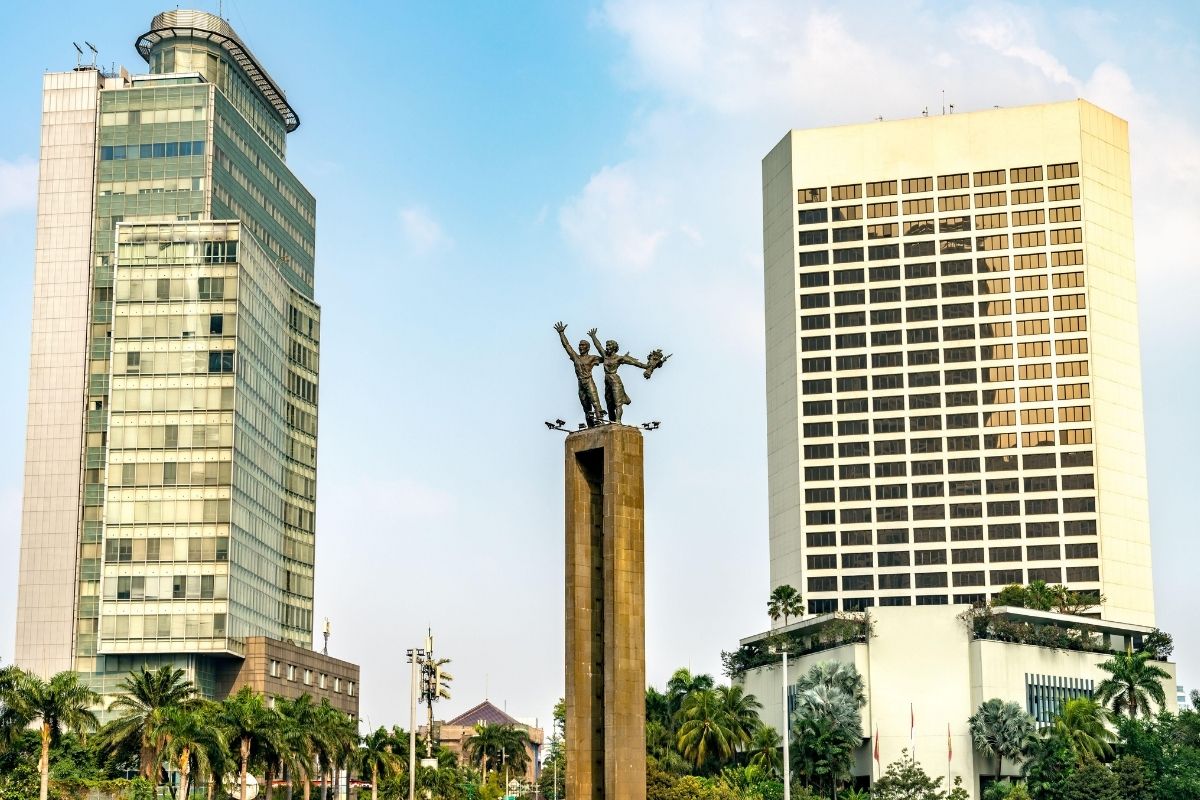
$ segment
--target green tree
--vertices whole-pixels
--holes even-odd
[[[669,730],[673,728],[671,706],[669,697],[652,686],[648,686],[646,690],[645,703],[646,723],[657,722]]]
[[[698,689],[688,694],[684,700],[680,713],[681,723],[678,730],[677,745],[679,752],[699,771],[726,763],[732,756],[736,743],[736,735],[730,726],[723,707],[722,695],[715,689]]]
[[[312,780],[322,742],[317,707],[311,695],[305,694],[292,700],[276,698],[276,710],[284,718],[283,733],[286,746],[289,783],[298,777],[302,783],[302,795],[305,800],[310,800]]]
[[[240,779],[239,800],[247,800],[247,780],[251,759],[262,746],[278,748],[282,745],[281,734],[276,716],[268,707],[262,695],[247,686],[243,686],[237,693],[226,698],[219,706],[217,722],[230,744],[236,747]]]
[[[776,621],[782,616],[785,627],[788,623],[790,617],[804,615],[804,602],[799,592],[790,585],[784,584],[776,587],[771,593],[768,602],[768,612],[772,621]]]
[[[861,718],[858,702],[839,688],[819,685],[800,693],[792,724],[793,744],[791,750],[792,768],[811,783],[835,794],[837,786],[849,776],[854,757],[854,752],[861,740]]]
[[[969,720],[969,727],[974,747],[986,756],[996,758],[996,777],[1002,777],[1003,758],[1017,759],[1025,753],[1033,740],[1036,726],[1034,720],[1018,704],[994,698],[984,702]]]
[[[942,777],[931,778],[904,748],[899,759],[888,765],[883,776],[873,785],[873,795],[876,800],[944,800],[946,793],[941,789]]]
[[[103,727],[100,739],[109,750],[114,751],[126,746],[138,748],[141,776],[157,784],[162,762],[161,754],[165,743],[161,729],[167,713],[176,708],[195,708],[200,702],[193,683],[187,679],[184,670],[165,665],[152,671],[147,667],[132,672],[118,685],[118,697],[109,704],[108,712],[120,714]]]
[[[1066,742],[1078,761],[1107,759],[1113,755],[1112,744],[1116,737],[1109,727],[1111,720],[1109,712],[1102,706],[1089,698],[1075,698],[1064,703],[1060,712],[1055,718],[1051,730],[1051,735],[1060,737]]]
[[[836,689],[852,699],[859,708],[866,705],[865,684],[861,675],[853,664],[831,660],[815,663],[800,679],[796,684],[801,691],[822,687],[832,690]]]
[[[65,671],[54,675],[48,682],[30,673],[20,673],[6,677],[7,686],[0,701],[0,730],[15,731],[37,724],[40,735],[40,755],[38,763],[40,800],[48,798],[51,747],[65,731],[74,731],[82,736],[98,727],[97,718],[91,709],[100,702],[100,697],[80,681],[76,673]]]
[[[679,724],[678,716],[685,698],[691,693],[701,690],[712,690],[715,686],[715,679],[709,674],[692,674],[688,668],[680,668],[673,673],[666,685],[666,693],[671,718],[676,728]]]
[[[164,713],[160,729],[165,741],[162,755],[171,762],[180,775],[176,800],[188,800],[191,781],[193,763],[202,771],[210,773],[219,772],[221,764],[229,758],[224,742],[202,705],[188,708],[173,707]]]
[[[1096,762],[1089,762],[1081,765],[1076,769],[1064,793],[1063,800],[1122,800],[1122,793],[1116,777],[1107,766]]]
[[[527,731],[516,726],[481,723],[476,725],[472,734],[464,744],[464,751],[470,761],[479,763],[481,771],[485,775],[490,771],[499,773],[505,765],[511,767],[512,771],[522,775],[528,764],[527,746],[529,741]]]
[[[771,726],[761,725],[755,730],[747,751],[750,757],[749,761],[750,765],[762,769],[768,776],[777,777],[782,776],[782,761],[781,754],[782,740],[778,732]]]
[[[729,686],[721,685],[716,688],[720,709],[724,724],[730,733],[735,750],[742,750],[749,744],[755,732],[761,725],[758,712],[762,709],[762,705],[753,694],[747,694],[741,686],[733,685]]]
[[[1111,769],[1121,789],[1122,800],[1156,800],[1152,791],[1152,780],[1145,763],[1138,756],[1126,755],[1115,759],[1111,765]]]
[[[404,769],[396,755],[392,752],[391,737],[385,728],[381,727],[363,736],[356,753],[355,763],[360,775],[370,775],[372,800],[378,800],[379,781],[381,777],[388,777]]]
[[[1146,652],[1116,654],[1098,667],[1111,675],[1096,687],[1096,695],[1100,702],[1110,706],[1115,715],[1127,714],[1131,718],[1136,718],[1140,713],[1146,717],[1152,713],[1150,700],[1162,708],[1166,701],[1162,681],[1171,679],[1171,674],[1157,665],[1149,663],[1150,654]]]

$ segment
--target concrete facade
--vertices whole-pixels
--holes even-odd
[[[762,160],[771,585],[793,584],[813,611],[981,602],[1009,584],[1040,580],[1105,597],[1100,613],[1108,619],[1152,625],[1154,620],[1133,243],[1127,122],[1079,100],[1036,106],[791,132]]]
[[[643,440],[639,430],[623,425],[605,425],[568,434],[565,445],[566,506],[566,689],[569,769],[567,795],[578,800],[644,800],[646,792],[645,731],[645,621]]]
[[[239,662],[230,660],[231,667],[221,679],[220,694],[227,695],[235,693],[243,686],[248,686],[270,698],[280,697],[294,699],[309,693],[317,703],[327,699],[331,706],[357,719],[359,715],[360,666],[285,642],[260,636],[246,638],[245,658]]]
[[[855,775],[874,780],[907,747],[930,776],[960,777],[973,798],[979,796],[980,777],[995,775],[995,763],[973,750],[967,720],[987,699],[998,698],[1016,703],[1035,717],[1041,727],[1047,724],[1066,698],[1091,695],[1094,686],[1109,675],[1097,667],[1112,654],[1060,649],[974,637],[960,616],[969,606],[872,609],[873,636],[789,658],[788,683],[791,691],[813,664],[830,660],[854,665],[864,679],[867,701],[861,712],[863,741],[856,755]],[[735,680],[762,703],[761,720],[777,730],[783,730],[783,684],[780,661],[749,670]],[[1150,629],[1020,609],[998,610],[1016,619],[1074,626],[1098,625],[1093,632],[1110,634],[1115,649],[1139,641]],[[835,617],[828,615],[799,621],[769,633],[815,634]],[[1174,664],[1156,662],[1173,676],[1163,682],[1168,711],[1176,712]],[[1019,776],[1020,764],[1004,763],[1004,775]],[[874,765],[872,753],[878,730],[881,765]],[[743,644],[768,637],[765,633],[742,640]]]

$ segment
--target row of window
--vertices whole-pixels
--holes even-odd
[[[951,601],[955,604],[972,605],[987,602],[989,595],[985,592],[945,595],[917,595],[914,602],[916,606],[948,605]],[[1015,583],[1024,583],[1025,570],[1001,570],[992,572],[991,586],[1006,586]],[[806,602],[808,611],[813,614],[835,613],[839,610],[839,600],[815,598]],[[858,612],[875,606],[877,598],[871,597],[844,598],[841,602],[841,610],[847,612]],[[1028,569],[1029,580],[1042,580],[1048,583],[1062,583],[1062,570],[1057,568]],[[1067,569],[1068,581],[1073,582],[1094,582],[1099,580],[1097,569],[1094,573],[1095,577],[1091,577],[1093,568],[1078,567]],[[878,598],[878,607],[913,606],[913,598],[909,596],[886,596]],[[1012,577],[1011,581],[1003,580]],[[1079,577],[1069,577],[1074,574]]]
[[[1080,228],[1051,229],[1049,239],[1043,230],[1009,234],[1003,233],[974,237],[974,250],[980,252],[1010,249],[1025,249],[1050,245],[1055,246],[1082,243],[1082,232]],[[972,241],[970,237],[906,242],[902,250],[904,258],[931,257],[938,254],[955,254],[972,252]],[[864,247],[845,247],[832,249],[832,262],[836,264],[900,258],[900,244],[883,244]],[[798,237],[798,244],[806,248],[827,243],[827,230],[812,231],[802,230]],[[807,251],[800,253],[800,263],[805,266],[829,262],[829,251]],[[834,241],[861,239],[861,235],[848,235]],[[869,238],[888,238],[897,235],[889,230],[887,234]],[[861,231],[861,229],[835,229],[835,233],[842,231]]]
[[[967,211],[1011,205],[1023,205],[1036,203],[1073,201],[1080,199],[1080,188],[1078,184],[1061,184],[1044,188],[1040,187],[982,192],[947,195],[931,198],[898,201],[869,202],[865,204],[867,219],[896,217],[902,211],[905,216],[926,214]],[[825,224],[831,222],[850,222],[863,219],[863,204],[857,203],[853,205],[835,206],[828,208],[802,208],[796,213],[799,225]],[[803,205],[825,201],[811,200],[799,204]]]
[[[1032,275],[973,280],[944,281],[940,283],[906,285],[903,299],[910,302],[930,299],[968,297],[975,295],[998,295],[1013,292],[1024,293],[1085,287],[1085,273],[1078,271],[1045,275]],[[826,291],[800,294],[801,308],[829,307],[830,294]],[[934,264],[930,263],[906,264],[908,279],[934,277]],[[851,285],[863,282],[863,270],[839,270],[835,275],[837,285]],[[875,302],[897,302],[899,294],[871,294]],[[850,304],[851,297],[840,290],[833,295],[842,300],[838,305]],[[899,280],[898,265],[891,280]]]
[[[908,263],[904,265],[903,277],[907,280],[932,279],[940,275],[944,277],[970,275],[976,272],[989,275],[1014,269],[1018,271],[1046,268],[1048,264],[1055,267],[1083,265],[1083,255],[1081,250],[1054,251],[1048,262],[1046,253],[990,256],[973,259],[946,259]],[[866,277],[871,283],[901,281],[901,264],[870,266],[869,268],[853,267],[833,271],[833,285],[849,285],[863,283]],[[830,286],[830,272],[807,270],[799,274],[799,285],[801,289]],[[801,254],[802,261],[806,254]]]
[[[805,524],[811,526],[825,526],[869,523],[875,520],[882,523],[915,520],[942,520],[947,518],[947,505],[942,503],[894,506],[808,510],[804,512]],[[1015,500],[993,501],[986,503],[987,517],[1059,515],[1060,511],[1059,498],[1029,498],[1022,503]],[[948,503],[948,519],[972,519],[984,517],[985,504],[981,502]],[[1090,497],[1061,498],[1061,514],[1096,513],[1095,499]]]
[[[836,531],[810,531],[805,533],[805,548],[837,547],[839,540],[843,547],[883,545],[901,545],[910,543],[910,530],[906,528],[889,528],[876,530],[858,529]],[[1058,538],[1061,530],[1068,536],[1091,536],[1097,534],[1096,520],[1069,520],[1061,524],[1056,520],[1024,522],[1024,538]],[[949,531],[949,542],[983,541],[985,537],[985,528],[982,524],[950,526]],[[986,531],[988,540],[1006,540],[1022,538],[1022,525],[1018,523],[998,523],[987,526]],[[916,543],[947,542],[947,528],[938,526],[930,527],[916,527],[911,530],[911,542]]]
[[[985,554],[987,563],[1030,561],[1093,559],[1098,557],[1098,546],[1095,542],[1063,545],[1056,544],[963,548],[950,550],[949,562],[946,549],[908,551],[856,552],[840,554],[840,569],[862,569],[945,565],[949,563],[960,564],[985,563]],[[834,554],[807,555],[807,568],[812,571],[839,569],[839,557]]]
[[[807,227],[798,232],[798,245],[805,246],[860,241],[864,239],[873,240],[913,236],[967,232],[973,230],[988,230],[1045,225],[1048,218],[1050,225],[1081,221],[1081,206],[1062,206],[1045,209],[1032,209],[1013,211],[992,212],[984,214],[905,220],[901,223],[877,223],[864,226],[841,226],[828,229]],[[907,214],[909,207],[906,202],[905,207]]]
[[[271,660],[269,667],[270,676],[278,678],[285,674],[288,681],[296,681],[299,676],[305,686],[312,686],[316,675],[317,686],[321,689],[327,689],[330,685],[335,693],[342,693],[343,679],[334,675],[331,682],[328,675],[324,673],[315,673],[310,669],[299,670],[294,664],[283,665],[277,660]],[[353,696],[355,692],[355,682],[351,680],[345,680],[346,694]]]
[[[998,456],[986,456],[981,465],[980,457],[941,458],[907,461],[882,461],[869,463],[862,462],[837,465],[837,477],[842,480],[868,479],[872,477],[879,478],[905,477],[910,469],[913,476],[922,476],[947,474],[973,474],[984,472],[1018,471],[1018,462],[1016,453]],[[1051,452],[1025,453],[1022,458],[1023,468],[1027,470],[1055,468],[1055,453]],[[1061,453],[1063,468],[1092,466],[1092,453],[1088,451],[1071,451]],[[830,481],[834,479],[834,465],[809,465],[804,468],[805,481]]]
[[[1084,361],[1060,361],[1052,372],[1050,364],[1021,365],[1019,369],[1009,366],[953,369],[900,373],[872,374],[869,381],[867,375],[854,375],[835,379],[821,378],[803,380],[801,386],[803,395],[819,395],[833,393],[835,384],[837,393],[864,392],[870,388],[876,391],[895,390],[905,388],[925,388],[962,385],[980,383],[1010,383],[1018,377],[1022,380],[1046,380],[1056,375],[1060,378],[1086,377],[1089,373],[1088,363]],[[805,352],[818,352],[830,349],[827,343],[817,342],[806,348]],[[839,348],[862,349],[866,345],[854,343],[856,339],[846,338],[849,344],[838,344]],[[803,337],[826,339],[830,337]]]
[[[838,420],[835,434],[840,437],[902,433],[906,431],[918,432],[939,431],[943,429],[958,430],[981,428],[980,414],[973,412],[942,415],[938,414],[908,417],[879,417],[872,419]],[[1060,422],[1091,421],[1091,411],[1089,406],[1064,406],[1057,409],[1051,408],[1025,408],[1020,411],[1021,425],[1053,424],[1056,419]],[[1017,410],[995,410],[983,414],[982,427],[1004,427],[1017,425]],[[802,433],[806,439],[829,438],[835,435],[834,422],[803,422]],[[977,449],[978,441],[957,440],[947,442],[949,450],[964,450]]]
[[[103,599],[108,600],[129,600],[133,601],[179,599],[228,599],[228,575],[195,575],[149,576],[132,575],[134,576],[105,577],[103,581]]]
[[[1018,477],[1009,477],[989,479],[976,479],[890,484],[842,486],[835,491],[834,487],[806,488],[804,498],[806,503],[823,503],[905,499],[909,497],[920,498],[951,496],[981,496],[985,488],[988,495],[1027,493],[1059,492],[1061,476],[1061,492],[1094,489],[1094,475],[1090,473],[1079,474],[1026,476],[1023,480]]]
[[[937,392],[905,395],[878,396],[870,399],[864,397],[838,398],[836,407],[839,415],[865,414],[870,410],[876,413],[903,412],[907,408],[911,410],[941,409],[944,398],[946,407],[965,407],[981,405],[1002,405],[1015,403],[1018,395],[1022,403],[1052,402],[1055,394],[1049,385],[1021,386],[1019,396],[1015,388]],[[1056,393],[1059,400],[1087,399],[1090,395],[1090,385],[1086,383],[1058,384]],[[805,418],[833,414],[834,400],[806,400],[802,407]],[[974,416],[967,414],[950,414],[945,417],[947,429],[977,427]],[[984,412],[984,427],[1012,424],[1002,415],[995,423],[991,421],[994,416],[1016,413],[1008,410],[993,410]],[[931,417],[922,417],[921,425],[928,425],[932,427],[915,429],[936,429]]]
[[[843,592],[858,591],[921,589],[955,587],[974,587],[987,585],[984,571],[963,571],[953,573],[949,576],[943,572],[917,573],[913,575],[906,573],[898,573],[878,575],[851,575],[841,577],[840,585]],[[832,575],[807,578],[807,593],[828,593],[838,591],[838,579]],[[1098,567],[1067,567],[1067,573],[1075,577],[1068,579],[1078,582],[1098,581]],[[994,570],[993,577],[1005,577],[1008,570]],[[993,580],[991,585],[1005,585],[1002,580]],[[1061,580],[1061,568],[1049,568],[1058,571]]]
[[[106,538],[104,559],[105,563],[156,562],[163,561],[224,562],[228,560],[229,546],[229,537],[209,537],[184,538],[164,537],[130,538]]]
[[[100,621],[101,636],[106,639],[186,639],[190,640],[216,638],[223,638],[226,634],[226,614],[192,614],[104,615]]]
[[[100,148],[102,161],[187,156],[199,156],[204,154],[206,144],[202,139],[192,141],[166,142],[148,144],[104,146]]]
[[[1051,306],[1051,298],[1044,296],[1010,299],[996,299],[949,304],[935,305],[908,307],[905,311],[906,322],[933,321],[939,319],[967,319],[979,316],[1007,316],[1015,310],[1017,314],[1048,313]],[[902,299],[911,302],[939,299],[939,284],[918,284],[905,286]],[[1056,312],[1086,309],[1086,296],[1079,294],[1055,294],[1052,299],[1053,308]],[[867,304],[868,293],[863,289],[833,291],[833,305],[839,307]],[[870,304],[899,303],[902,298],[900,286],[870,289]],[[970,282],[941,283],[941,298],[970,297],[975,293]],[[801,308],[828,308],[830,296],[827,292],[801,295]],[[898,313],[879,317],[879,324],[900,324],[898,309],[887,309]],[[857,318],[848,316],[845,321],[858,325],[866,325],[866,316]],[[1023,291],[1045,291],[1045,289],[1031,288]],[[1071,285],[1060,288],[1076,288]]]
[[[1040,165],[1007,169],[1008,183],[1012,184],[1070,179],[1079,177],[1079,167],[1077,161],[1049,165],[1044,168]],[[944,191],[1006,184],[1006,169],[975,171],[973,184],[970,173],[965,172],[936,176],[937,191]],[[934,178],[927,176],[900,180],[885,180],[866,183],[866,197],[896,196],[898,187],[905,194],[933,192]],[[825,187],[815,187],[797,190],[797,204],[826,202],[829,197],[834,201],[857,199],[863,197],[863,184],[856,183]]]

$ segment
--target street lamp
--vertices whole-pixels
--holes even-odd
[[[790,783],[790,756],[789,751],[790,729],[790,706],[788,688],[788,653],[786,645],[770,646],[770,653],[782,653],[783,717],[784,721],[783,740],[783,766],[784,800],[791,800]]]
[[[410,721],[409,766],[409,800],[415,800],[416,732],[416,716],[418,685],[418,667],[425,655],[425,650],[421,648],[412,648],[405,651],[407,659],[411,666]]]

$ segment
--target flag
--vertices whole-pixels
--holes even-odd
[[[915,713],[912,705],[910,702],[910,757],[915,760],[916,755],[915,740]]]
[[[952,742],[949,723],[947,723],[947,739],[948,757],[948,761],[951,761],[953,753],[952,746]]]
[[[880,750],[879,729],[877,724],[875,736],[873,756],[876,763],[880,764]]]

